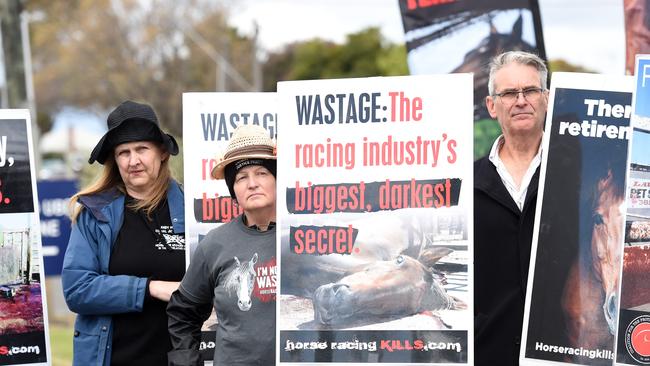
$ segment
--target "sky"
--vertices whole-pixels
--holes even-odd
[[[259,38],[261,46],[268,51],[277,50],[288,43],[317,37],[343,43],[346,34],[352,33],[371,26],[379,26],[383,35],[393,42],[404,42],[404,34],[397,0],[241,0],[233,3],[230,16],[231,24],[246,34],[252,34],[254,20],[258,23],[260,31]],[[561,58],[601,73],[610,74],[624,74],[625,52],[625,44],[623,12],[623,0],[539,0],[546,51],[549,59]]]

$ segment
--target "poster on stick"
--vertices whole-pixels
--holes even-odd
[[[277,132],[277,106],[275,93],[183,93],[183,99],[184,175],[186,239],[186,264],[189,265],[191,257],[199,242],[209,231],[232,220],[243,212],[231,196],[224,180],[213,180],[210,174],[224,152],[232,134],[237,126],[249,124],[262,126],[269,132],[269,136],[275,139]],[[219,347],[215,342],[215,331],[218,326],[215,310],[202,327],[202,341],[200,345],[202,356],[205,360],[212,360],[215,347]]]
[[[329,363],[472,364],[473,332],[472,244],[473,240],[472,76],[468,74],[283,82],[278,84],[279,118],[284,122],[278,142],[278,212],[280,263],[280,294],[277,319],[279,364]]]
[[[48,329],[41,240],[31,130],[29,110],[0,110],[0,365],[46,365],[51,363]]]
[[[647,277],[650,270],[650,182],[650,55],[637,55],[635,64],[636,74],[635,93],[633,98],[631,124],[633,129],[628,170],[627,207],[625,218],[624,245],[621,250],[622,263],[620,277],[621,281],[616,348],[616,365],[650,365],[650,312],[650,282]]]
[[[619,281],[620,252],[624,222],[623,212],[628,144],[632,134],[630,120],[633,83],[632,77],[573,73],[554,73],[542,149],[543,153],[537,209],[533,235],[520,358],[521,365],[569,364],[612,365]]]

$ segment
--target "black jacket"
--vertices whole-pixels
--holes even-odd
[[[476,161],[474,165],[474,270],[475,337],[475,365],[518,365],[518,359],[523,318],[526,289],[539,176],[539,167],[530,182],[522,212],[517,206],[504,185],[494,166],[486,156]]]

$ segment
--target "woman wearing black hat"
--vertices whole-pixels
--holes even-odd
[[[243,215],[209,232],[199,244],[178,290],[174,292],[167,308],[169,319],[169,331],[174,349],[169,355],[169,365],[202,365],[199,354],[200,331],[202,323],[209,314],[213,303],[217,315],[216,346],[214,352],[214,365],[223,366],[275,365],[276,243],[276,161],[275,146],[264,127],[243,124],[234,131],[223,158],[212,171],[212,178],[225,180],[231,195],[243,210]]]
[[[77,314],[74,336],[74,365],[165,365],[171,345],[167,331],[166,304],[184,274],[184,212],[183,193],[179,185],[171,176],[169,165],[170,155],[178,155],[178,146],[174,138],[161,130],[153,109],[148,105],[126,101],[109,114],[107,121],[109,129],[91,153],[89,163],[96,161],[104,166],[103,172],[97,181],[72,197],[74,223],[63,265],[62,280],[66,302],[71,310]]]

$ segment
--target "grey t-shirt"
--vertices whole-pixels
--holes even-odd
[[[241,216],[238,218],[209,232],[199,245],[193,256],[189,267],[179,288],[180,292],[192,301],[206,304],[213,300],[218,320],[214,361],[214,365],[275,365],[275,315],[276,293],[276,228],[263,232],[244,226]]]

